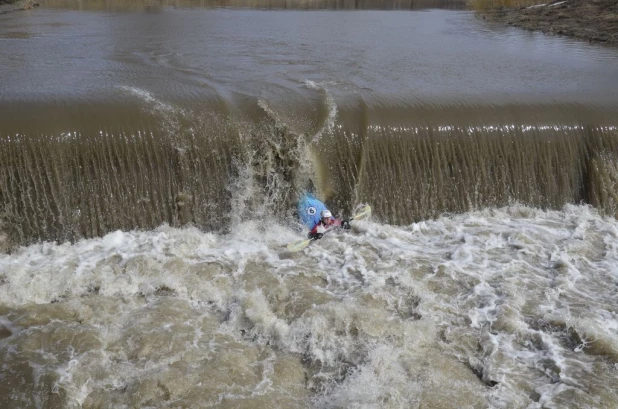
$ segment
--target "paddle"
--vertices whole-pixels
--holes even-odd
[[[301,240],[290,243],[287,247],[288,251],[296,252],[301,250],[307,247],[315,239],[304,239],[306,240]],[[363,207],[360,211],[351,218],[350,217],[350,221],[355,220],[361,220],[367,218],[371,215],[371,208],[368,204],[367,206]],[[325,233],[332,230],[333,229],[328,229]]]

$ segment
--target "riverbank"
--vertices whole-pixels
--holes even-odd
[[[541,4],[515,9],[504,8],[479,10],[479,15],[484,19],[489,19],[533,31],[541,31],[548,34],[569,36],[593,42],[598,42],[618,44],[618,0],[560,0],[555,2]]]
[[[39,4],[32,0],[0,0],[0,14],[5,14],[10,13],[15,11],[26,10],[39,6]]]

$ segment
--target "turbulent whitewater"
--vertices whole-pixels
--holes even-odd
[[[462,8],[462,1],[154,1],[41,0],[38,10],[0,16],[0,262],[0,408],[50,408],[479,409],[618,408],[618,76],[618,49],[494,26],[465,11],[411,9],[426,7]],[[304,191],[313,191],[337,217],[349,217],[365,204],[372,207],[371,219],[353,221],[351,231],[334,231],[299,252],[288,252],[287,245],[307,236],[294,210]]]
[[[4,373],[0,389],[2,407],[58,407],[383,408],[536,408],[547,407],[610,408],[618,403],[618,321],[615,301],[618,289],[618,223],[587,206],[568,206],[559,211],[544,211],[515,204],[398,227],[374,222],[354,222],[353,230],[330,235],[300,253],[287,253],[284,245],[298,237],[296,230],[276,224],[243,223],[226,235],[162,226],[150,232],[118,232],[72,244],[37,244],[0,257],[1,353]]]

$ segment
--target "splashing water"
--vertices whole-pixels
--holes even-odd
[[[356,221],[352,231],[333,234],[300,253],[287,253],[283,246],[298,237],[294,231],[274,223],[267,230],[252,221],[239,224],[229,235],[205,233],[193,228],[178,229],[164,226],[149,232],[113,232],[101,238],[60,245],[40,243],[0,257],[1,353],[13,379],[27,379],[27,383],[2,383],[0,397],[22,396],[11,405],[54,407],[93,407],[104,403],[122,406],[399,408],[420,407],[611,407],[617,404],[618,322],[616,318],[618,223],[585,206],[568,206],[560,211],[547,211],[516,205],[506,208],[478,211],[400,227]]]

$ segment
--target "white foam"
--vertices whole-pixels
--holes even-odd
[[[428,404],[435,379],[451,379],[463,396],[483,383],[499,385],[473,394],[487,406],[508,407],[508,401],[532,407],[531,390],[546,407],[559,407],[569,395],[579,407],[591,406],[587,396],[602,396],[599,406],[618,402],[611,361],[618,358],[618,324],[615,299],[618,282],[617,222],[585,206],[567,206],[560,211],[547,211],[515,205],[499,209],[488,209],[400,227],[365,221],[353,222],[353,230],[333,232],[297,254],[286,251],[285,245],[300,238],[290,227],[240,219],[228,235],[162,226],[152,231],[113,232],[103,237],[67,244],[39,243],[0,257],[0,306],[22,310],[57,301],[72,307],[102,340],[101,350],[77,353],[54,368],[58,382],[76,402],[82,402],[103,383],[133,385],[147,376],[146,368],[165,368],[166,362],[179,362],[199,350],[211,358],[210,351],[226,345],[201,324],[203,317],[223,317],[209,325],[247,348],[275,348],[273,354],[297,354],[322,369],[310,376],[312,387],[325,393],[318,400],[322,407],[379,407],[386,398],[396,407],[409,407],[422,401]],[[164,339],[175,331],[188,337],[178,344],[172,337],[169,344],[183,347],[168,355],[150,352],[150,344],[124,351],[131,327],[157,321],[148,311],[162,299],[180,312],[170,312],[152,335]],[[261,379],[249,388],[254,393],[270,393],[274,367],[264,366]],[[108,378],[90,380],[94,354],[114,354],[115,358],[102,361]],[[20,342],[23,329],[6,316],[0,318],[0,326],[11,332],[4,345]],[[86,303],[94,293],[117,301],[117,307],[95,311]],[[121,355],[133,353],[149,357],[148,363],[122,361]],[[426,365],[432,376],[423,379],[410,375],[418,365]],[[422,352],[437,357],[424,362]],[[174,323],[174,315],[191,317]],[[475,368],[477,376],[463,364]]]

